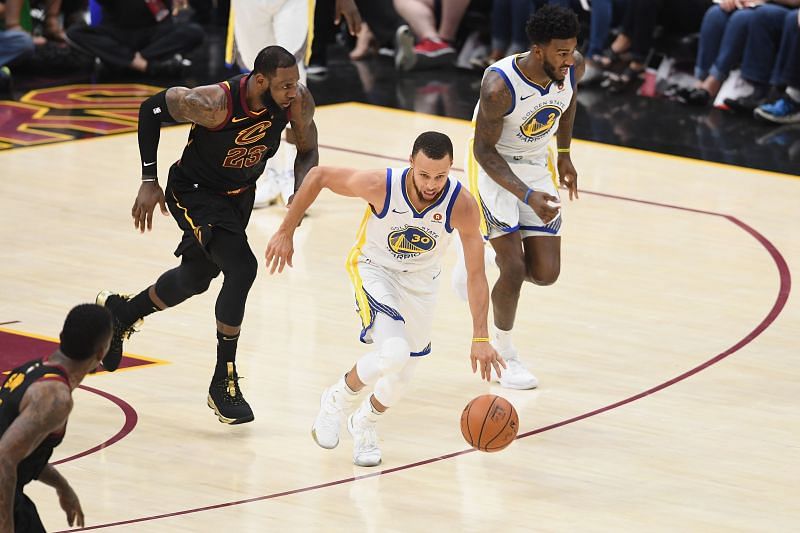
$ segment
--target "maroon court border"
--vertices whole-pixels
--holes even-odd
[[[138,422],[138,415],[134,408],[129,404],[120,398],[98,389],[80,384],[78,388],[98,395],[110,401],[118,406],[125,416],[125,420],[121,429],[114,435],[102,443],[87,450],[59,460],[50,463],[54,465],[58,465],[86,456],[104,449],[112,445],[125,437],[132,432]]]
[[[689,208],[663,203],[643,200],[616,195],[586,191],[580,191],[584,194],[707,215],[724,218],[746,232],[763,246],[772,258],[777,268],[780,282],[778,293],[771,309],[762,321],[744,337],[732,346],[697,366],[671,379],[642,392],[619,401],[569,419],[525,432],[516,437],[520,439],[573,423],[625,405],[660,391],[690,377],[728,357],[754,340],[774,322],[785,306],[791,290],[791,274],[787,263],[777,248],[765,237],[755,229],[733,216],[715,212]],[[57,533],[65,533],[69,531],[83,531],[139,523],[273,499],[349,483],[430,464],[474,452],[474,449],[466,449],[384,470],[271,494],[201,507],[90,526],[80,529],[63,530]],[[346,152],[378,157],[380,155],[353,150],[321,145],[321,147]],[[397,158],[387,158],[402,161],[406,160]]]

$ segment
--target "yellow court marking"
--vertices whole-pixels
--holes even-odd
[[[135,359],[147,362],[147,365],[137,365],[117,369],[114,373],[117,373],[121,371],[133,370],[158,365],[167,365],[171,363],[165,360],[124,352],[122,355]],[[0,327],[0,332],[31,338],[54,343],[58,346],[59,340],[54,338],[42,335],[10,329],[4,327]],[[90,375],[100,375],[104,373],[110,374],[110,372],[103,372]]]

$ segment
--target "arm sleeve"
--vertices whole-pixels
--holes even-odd
[[[176,122],[169,112],[166,100],[166,89],[148,98],[140,104],[138,127],[138,141],[142,167],[142,176],[155,177],[157,173],[157,150],[160,137],[160,131],[161,123],[172,123]]]

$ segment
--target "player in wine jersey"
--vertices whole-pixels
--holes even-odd
[[[271,46],[262,50],[256,59],[254,71],[217,84],[190,89],[174,87],[150,97],[141,104],[139,118],[139,144],[142,161],[142,183],[132,209],[135,227],[142,231],[151,229],[153,212],[156,205],[166,214],[165,204],[185,234],[174,255],[181,257],[180,265],[162,274],[155,283],[131,298],[103,291],[96,301],[111,310],[116,320],[114,341],[102,364],[109,370],[116,369],[121,359],[123,340],[129,336],[138,321],[151,313],[171,307],[207,290],[211,281],[222,272],[224,279],[215,307],[217,326],[217,361],[206,401],[222,423],[237,424],[252,421],[254,416],[239,387],[235,356],[247,296],[256,276],[258,263],[249,245],[245,231],[253,208],[255,182],[280,145],[282,130],[289,124],[293,125],[298,152],[295,161],[295,191],[311,167],[318,163],[317,129],[313,120],[314,102],[309,90],[300,84],[295,56],[279,46]],[[156,174],[156,154],[161,122],[191,122],[192,126],[181,158],[171,166],[165,192],[160,186]]]
[[[354,440],[353,461],[358,466],[374,466],[382,462],[377,440],[376,423],[388,407],[396,404],[409,384],[418,361],[431,352],[431,331],[442,260],[453,233],[457,228],[465,252],[470,306],[473,322],[471,354],[473,372],[480,368],[481,376],[489,380],[493,368],[499,374],[504,363],[489,343],[487,319],[489,296],[483,261],[483,243],[479,230],[479,212],[476,202],[449,173],[452,166],[453,150],[451,140],[440,132],[425,132],[415,140],[408,168],[391,168],[369,171],[328,167],[313,169],[298,192],[281,226],[271,240],[266,251],[267,264],[273,272],[292,265],[294,231],[306,210],[324,187],[342,196],[359,197],[368,202],[356,242],[348,257],[347,267],[355,292],[356,306],[362,322],[361,341],[374,344],[376,349],[360,358],[348,373],[323,392],[320,410],[313,425],[312,435],[319,446],[330,449],[338,446],[340,425],[367,386],[374,386],[374,391],[347,419],[347,427]]]
[[[72,309],[67,315],[60,337],[59,349],[47,357],[30,361],[10,371],[0,385],[0,532],[37,533],[45,531],[35,505],[23,492],[25,486],[35,479],[55,489],[69,525],[84,526],[84,516],[78,497],[68,482],[49,461],[53,451],[63,440],[69,415],[73,405],[72,392],[89,372],[96,368],[109,348],[113,329],[111,315],[107,310],[94,304],[82,304]]]
[[[534,389],[539,382],[520,361],[518,352],[511,339],[522,283],[526,281],[539,285],[550,285],[557,280],[560,270],[560,234],[562,225],[556,171],[562,185],[568,189],[570,199],[578,198],[577,173],[570,159],[570,145],[576,106],[577,83],[584,73],[583,58],[576,50],[579,27],[577,16],[569,9],[548,5],[537,10],[527,23],[526,30],[532,44],[528,52],[507,57],[488,67],[482,80],[480,96],[474,115],[474,141],[470,141],[467,168],[471,190],[480,203],[482,232],[495,251],[500,274],[492,290],[494,325],[492,344],[509,364],[503,377],[494,376],[505,388]],[[456,289],[463,297],[464,269],[456,266],[453,283]],[[554,163],[550,144],[554,136],[557,140],[558,156]]]

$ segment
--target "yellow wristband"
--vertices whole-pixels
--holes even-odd
[[[558,148],[557,151],[559,153],[570,153],[570,148]]]
[[[489,342],[490,340],[489,338],[485,337],[473,337],[472,340],[472,342]]]

